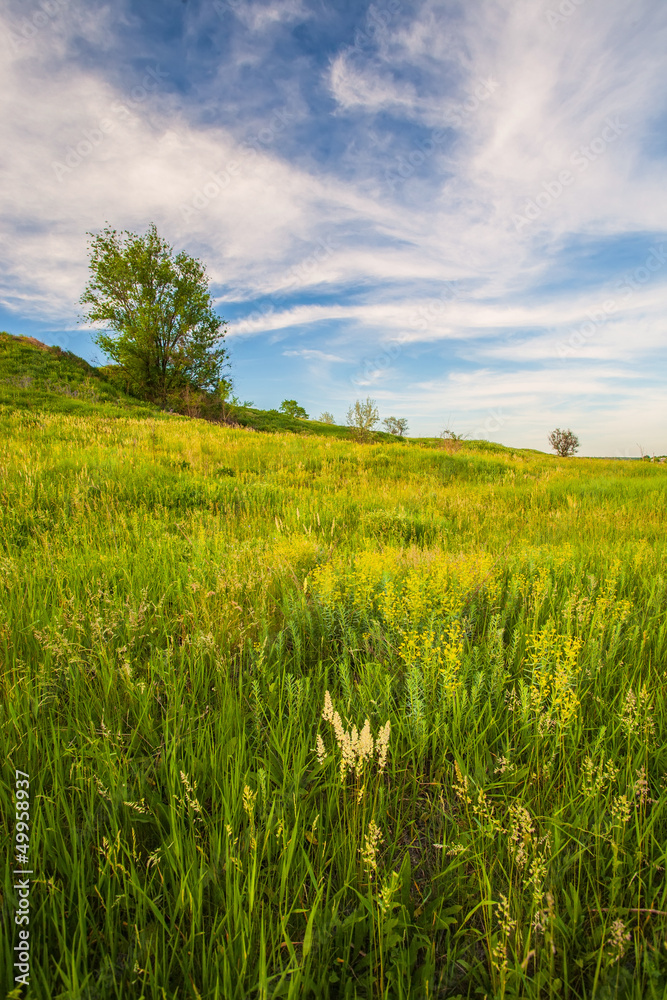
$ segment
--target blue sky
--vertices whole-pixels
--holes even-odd
[[[0,15],[0,83],[2,87],[0,328],[32,335],[102,361],[89,331],[77,323],[79,298],[87,279],[87,233],[106,224],[142,232],[152,220],[171,242],[206,261],[218,310],[227,322],[237,395],[267,408],[296,397],[313,417],[329,409],[340,423],[355,398],[374,397],[382,415],[406,416],[412,434],[434,434],[446,427],[471,436],[547,450],[548,431],[571,426],[582,442],[581,454],[626,456],[667,451],[667,197],[667,92],[664,86],[667,7],[661,0],[422,0],[380,0],[376,3],[314,0],[7,0]]]

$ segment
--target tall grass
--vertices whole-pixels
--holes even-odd
[[[662,997],[667,995],[665,680],[667,676],[665,470],[657,466],[502,453],[465,446],[454,454],[413,443],[363,446],[328,438],[252,434],[174,418],[155,420],[5,411],[0,415],[0,600],[2,807],[5,856],[11,858],[13,768],[31,773],[32,979],[27,996],[37,998],[183,998]],[[13,934],[2,940],[0,992],[12,990]],[[12,928],[15,896],[8,863],[2,889],[3,925]]]

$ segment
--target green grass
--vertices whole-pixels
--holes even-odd
[[[275,409],[266,411],[251,407],[238,406],[231,408],[230,416],[233,422],[243,427],[263,432],[278,433],[315,434],[319,436],[330,437],[349,441],[352,437],[350,429],[346,426],[325,423],[315,420],[294,418]],[[381,431],[375,431],[374,440],[392,443],[399,441],[396,437]]]
[[[665,466],[569,459],[465,443],[454,453],[431,441],[360,445],[332,436],[254,433],[94,399],[88,414],[0,405],[0,738],[2,745],[3,926],[12,927],[18,897],[12,888],[14,768],[30,773],[31,986],[17,995],[32,998],[371,998],[478,997],[661,998],[667,995],[667,843]],[[322,714],[327,690],[348,734],[368,720],[373,739],[391,722],[386,767],[375,752],[341,780],[339,739]],[[14,932],[1,943],[0,994],[11,992]],[[379,827],[375,855],[367,836]]]
[[[159,408],[121,391],[108,376],[113,372],[113,366],[95,368],[79,357],[58,347],[48,346],[30,337],[19,337],[0,331],[0,404],[38,411],[56,412],[90,416],[96,414],[114,417],[131,414],[158,417],[163,415]],[[348,427],[326,424],[316,420],[302,420],[291,417],[275,409],[266,411],[252,407],[227,405],[225,418],[232,424],[263,432],[280,433],[313,434],[351,441],[352,435]],[[374,435],[374,440],[392,443],[399,439],[379,430]],[[219,406],[210,405],[209,410],[219,419]],[[204,411],[207,406],[194,408]]]
[[[111,417],[133,413],[146,415],[157,412],[153,407],[123,393],[104,379],[98,370],[79,357],[58,347],[50,347],[28,337],[17,337],[0,331],[0,405],[32,410],[84,415],[101,414]]]

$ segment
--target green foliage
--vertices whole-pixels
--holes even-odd
[[[154,408],[130,397],[108,378],[104,369],[96,368],[72,353],[57,347],[48,346],[30,337],[18,337],[0,331],[0,404],[30,409],[83,415],[97,413],[109,415],[121,415],[129,412],[152,414]]]
[[[308,415],[305,409],[298,404],[296,400],[284,400],[280,406],[280,412],[295,419],[308,419]]]
[[[80,302],[86,307],[84,318],[89,323],[104,324],[105,330],[96,336],[95,341],[117,367],[126,391],[164,407],[184,400],[188,408],[191,395],[215,391],[227,365],[227,353],[222,344],[224,323],[214,312],[205,269],[201,262],[182,252],[176,254],[152,223],[144,237],[128,232],[120,233],[108,226],[99,234],[90,234],[90,278]]]
[[[349,407],[347,414],[347,424],[352,430],[355,439],[361,442],[369,442],[372,438],[373,432],[379,420],[379,414],[375,401],[367,397],[365,401],[356,400],[354,404]]]
[[[332,413],[328,411],[324,411],[319,417],[319,421],[323,423],[332,425],[335,424],[335,419]]]
[[[347,430],[309,422],[323,434],[255,433],[130,407],[111,420],[98,402],[92,416],[0,406],[0,744],[0,825],[12,832],[14,768],[30,773],[32,886],[30,997],[267,998],[579,997],[663,997],[667,985],[665,846],[667,842],[666,733],[667,474],[665,464],[556,458],[471,442],[448,454],[437,440],[356,444]],[[391,726],[384,769],[375,754],[340,779],[341,742],[323,712],[327,690],[348,736]],[[0,996],[11,992],[14,934],[1,943]],[[8,928],[17,899],[8,863],[1,882]],[[74,361],[43,351],[44,362],[89,377]],[[11,351],[39,351],[12,338]]]
[[[125,392],[131,386],[118,365],[108,365],[95,368],[80,358],[57,347],[49,347],[33,339],[0,333],[0,403],[47,412],[118,415],[129,412],[154,416],[163,412]],[[173,408],[184,415],[240,426],[259,431],[326,435],[349,441],[350,431],[344,427],[295,418],[276,410],[264,411],[253,408],[250,402],[242,402],[235,396],[231,379],[224,376],[213,392],[202,392],[185,389]],[[389,435],[378,433],[377,438],[389,442],[396,440]]]
[[[558,428],[549,434],[548,439],[551,446],[560,457],[569,457],[574,455],[579,448],[579,440],[571,430],[562,430]]]
[[[408,422],[406,418],[396,418],[392,416],[384,419],[383,424],[387,432],[395,436],[402,438],[406,435],[408,427]]]
[[[229,417],[229,422],[244,427],[262,432],[281,433],[288,432],[300,435],[318,435],[349,441],[353,439],[353,434],[349,428],[326,422],[296,418],[281,412],[276,409],[264,411],[248,406],[230,406]],[[396,443],[396,438],[383,432],[376,432],[376,439],[385,443]]]

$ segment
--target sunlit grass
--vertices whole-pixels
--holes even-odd
[[[667,984],[665,681],[667,677],[665,468],[653,464],[573,460],[465,446],[455,453],[412,442],[363,446],[337,439],[251,433],[179,418],[135,419],[4,410],[0,448],[1,734],[5,775],[1,796],[6,857],[11,850],[13,768],[30,772],[33,809],[32,998],[445,997],[664,997]],[[12,935],[4,937],[0,991],[11,989]],[[10,927],[15,901],[9,867],[5,867],[2,914]]]

